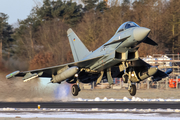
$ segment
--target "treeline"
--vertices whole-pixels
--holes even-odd
[[[127,21],[135,21],[138,25],[149,28],[151,29],[150,38],[157,42],[159,44],[158,47],[153,47],[142,43],[139,50],[140,56],[145,56],[149,54],[179,53],[180,47],[179,45],[180,41],[180,31],[179,33],[180,25],[180,1],[178,0],[136,0],[132,3],[128,0],[118,0],[111,1],[111,5],[110,5],[103,1],[99,3],[99,0],[82,0],[85,6],[76,4],[76,2],[59,0],[55,1],[48,0],[44,0],[41,7],[37,6],[33,8],[30,15],[25,20],[19,21],[19,27],[14,29],[7,22],[7,15],[0,13],[0,38],[3,42],[3,58],[6,60],[10,59],[27,61],[29,65],[28,69],[32,69],[44,67],[61,64],[74,61],[73,59],[66,31],[71,27],[79,37],[91,51],[95,50],[97,48],[108,40],[113,36],[115,32],[121,24]]]

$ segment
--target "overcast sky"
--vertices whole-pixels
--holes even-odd
[[[32,0],[0,0],[0,12],[7,14],[9,17],[8,22],[9,24],[13,24],[17,22],[18,19],[22,20],[27,18],[27,17],[30,13],[31,9],[36,5],[34,1]]]
[[[0,0],[0,12],[7,14],[9,16],[8,23],[11,24],[17,23],[18,18],[19,19],[22,20],[26,19],[29,14],[30,16],[30,13],[32,9],[32,8],[36,6],[36,4],[38,5],[42,4],[42,1],[44,0]],[[80,0],[72,0],[75,1],[79,3]]]
[[[32,9],[32,8],[36,6],[36,4],[39,5],[41,5],[43,0],[0,0],[0,12],[7,14],[9,16],[8,23],[12,25],[13,24],[17,23],[18,18],[19,19],[22,20],[26,19],[29,14],[30,16],[30,13]],[[80,1],[82,0],[72,0],[75,1],[78,3],[82,3]],[[123,0],[118,0],[121,1]],[[112,0],[108,0],[110,1]]]

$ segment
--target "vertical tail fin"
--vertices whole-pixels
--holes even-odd
[[[91,53],[90,51],[89,53],[89,51],[86,47],[78,37],[70,27],[67,32],[68,37],[70,44],[72,52],[74,59],[75,62],[82,60],[82,59]]]

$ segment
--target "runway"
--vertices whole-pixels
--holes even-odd
[[[175,109],[180,109],[180,102],[160,102],[146,102],[142,101],[130,102],[111,102],[107,101],[105,102],[101,101],[95,102],[96,101],[90,102],[74,102],[70,101],[72,102],[0,102],[0,108],[37,108],[38,104],[39,106],[40,104],[41,108],[71,108],[80,109],[78,108],[85,109],[90,109],[94,108],[105,109],[140,109]]]

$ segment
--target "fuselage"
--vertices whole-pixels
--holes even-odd
[[[122,25],[121,25],[115,34],[111,39],[94,51],[83,59],[84,60],[90,59],[93,58],[100,56],[102,56],[103,57],[99,60],[93,65],[92,65],[91,69],[98,70],[96,71],[100,71],[103,69],[107,68],[116,64],[119,62],[116,58],[115,60],[115,55],[117,48],[119,51],[120,52],[126,52],[126,48],[129,49],[136,47],[139,43],[140,43],[146,38],[150,31],[150,29],[144,27],[140,27],[136,24],[133,22],[127,22]],[[128,27],[126,27],[130,24],[134,25],[135,26]],[[122,47],[122,51],[121,49]]]

